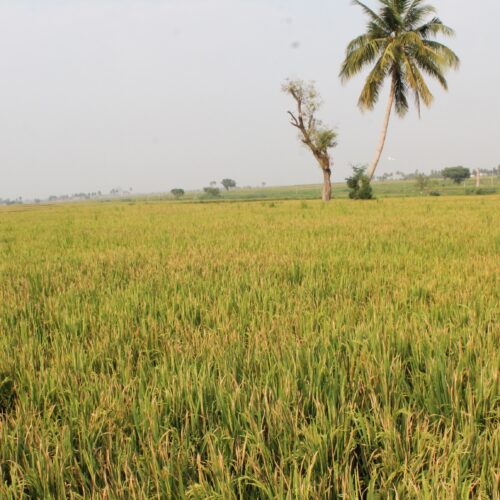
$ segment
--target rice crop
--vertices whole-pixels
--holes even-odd
[[[0,498],[496,498],[500,487],[500,332],[498,320],[499,196],[378,200],[373,202],[335,201],[327,206],[314,201],[197,204],[154,202],[84,204],[5,208],[0,212]]]

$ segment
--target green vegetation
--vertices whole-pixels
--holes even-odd
[[[237,184],[235,180],[227,178],[226,178],[221,181],[221,185],[223,186],[226,191],[228,191],[232,188],[236,188]]]
[[[442,174],[445,179],[450,179],[456,184],[460,184],[471,177],[470,169],[460,166],[456,167],[448,167],[443,170]]]
[[[185,192],[183,189],[179,188],[175,188],[170,191],[170,192],[174,198],[178,199],[182,198],[185,194]]]
[[[212,198],[220,198],[221,194],[221,190],[219,188],[212,186],[208,187],[204,187],[203,190],[205,194],[205,197]]]
[[[493,498],[498,491],[500,463],[499,330],[496,274],[499,248],[499,196],[380,199],[370,203],[339,200],[327,205],[314,201],[191,204],[183,202],[92,203],[3,207],[0,213],[0,498],[335,498],[418,498]]]
[[[346,56],[339,75],[344,82],[357,75],[367,67],[371,68],[360,96],[358,104],[364,110],[372,110],[378,101],[384,82],[390,79],[390,90],[381,137],[373,160],[368,169],[368,179],[372,179],[378,165],[384,146],[391,114],[394,106],[397,114],[402,117],[409,111],[409,96],[415,99],[418,112],[422,101],[427,107],[431,105],[433,97],[423,75],[436,79],[444,89],[448,89],[445,74],[449,68],[459,68],[459,59],[453,51],[435,39],[438,35],[451,36],[455,33],[437,17],[431,17],[437,11],[423,0],[396,0],[392,1],[378,0],[379,10],[375,11],[358,0],[353,0],[353,4],[360,6],[369,19],[366,32],[352,40],[347,47]]]
[[[427,190],[431,183],[431,177],[423,174],[416,174],[415,179],[416,185],[422,195]]]
[[[347,185],[350,191],[349,196],[350,199],[355,199],[368,200],[373,199],[373,190],[370,184],[370,180],[366,174],[366,167],[359,167],[353,166],[353,175],[347,179]]]
[[[248,201],[318,199],[322,195],[323,185],[316,185],[279,186],[257,187],[244,187],[221,193],[216,201]],[[372,181],[373,194],[376,198],[399,197],[408,197],[427,196],[426,192],[421,192],[414,179],[406,180]],[[436,191],[445,196],[453,196],[471,194],[475,193],[475,183],[472,179],[459,186],[449,180],[436,178],[430,180],[428,186],[430,191]],[[500,193],[500,178],[494,177],[482,179],[485,194],[491,194]],[[332,195],[334,199],[349,199],[349,189],[345,183],[332,183]],[[185,194],[183,200],[187,202],[200,201],[210,201],[203,192],[192,191]],[[158,195],[136,198],[150,201],[157,200],[168,200],[170,196]]]

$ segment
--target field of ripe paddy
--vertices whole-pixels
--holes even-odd
[[[0,498],[380,498],[495,498],[500,486],[500,346],[498,269],[500,249],[500,197],[405,198],[363,202],[337,200],[326,206],[314,201],[197,204],[156,202],[55,205],[0,208]]]

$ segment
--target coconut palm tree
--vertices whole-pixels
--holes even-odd
[[[377,12],[358,0],[353,0],[353,4],[361,7],[369,19],[366,32],[351,41],[347,47],[346,54],[340,73],[343,82],[350,79],[366,67],[371,65],[371,70],[362,89],[358,104],[362,110],[372,110],[377,102],[385,79],[390,79],[390,90],[380,142],[367,173],[371,181],[380,159],[386,139],[391,113],[394,106],[398,116],[404,116],[409,108],[408,100],[409,94],[413,94],[419,115],[421,103],[430,106],[433,100],[433,96],[424,78],[424,74],[437,80],[444,89],[448,87],[444,74],[447,69],[459,67],[459,59],[453,51],[435,39],[438,35],[453,36],[454,32],[435,16],[435,8],[421,0],[378,0],[380,7]]]

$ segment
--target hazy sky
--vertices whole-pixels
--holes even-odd
[[[347,42],[362,31],[366,22],[359,8],[351,6],[349,0],[0,0],[0,197],[29,197],[133,187],[136,192],[165,191],[177,186],[192,190],[224,177],[235,178],[240,185],[314,183],[322,179],[311,155],[297,143],[295,131],[288,125],[286,111],[292,105],[279,87],[288,76],[315,80],[326,102],[320,117],[339,129],[339,146],[334,153],[334,179],[345,179],[351,163],[369,162],[380,133],[385,96],[375,112],[363,114],[355,107],[362,82],[361,78],[342,86],[337,75]],[[433,84],[436,100],[431,110],[424,110],[420,121],[413,110],[404,120],[394,119],[379,172],[420,169],[428,171],[456,164],[489,168],[500,164],[500,61],[497,30],[500,11],[499,0],[433,0],[443,20],[457,30],[457,37],[447,42],[463,59],[460,72],[449,74],[450,91],[446,94]]]

